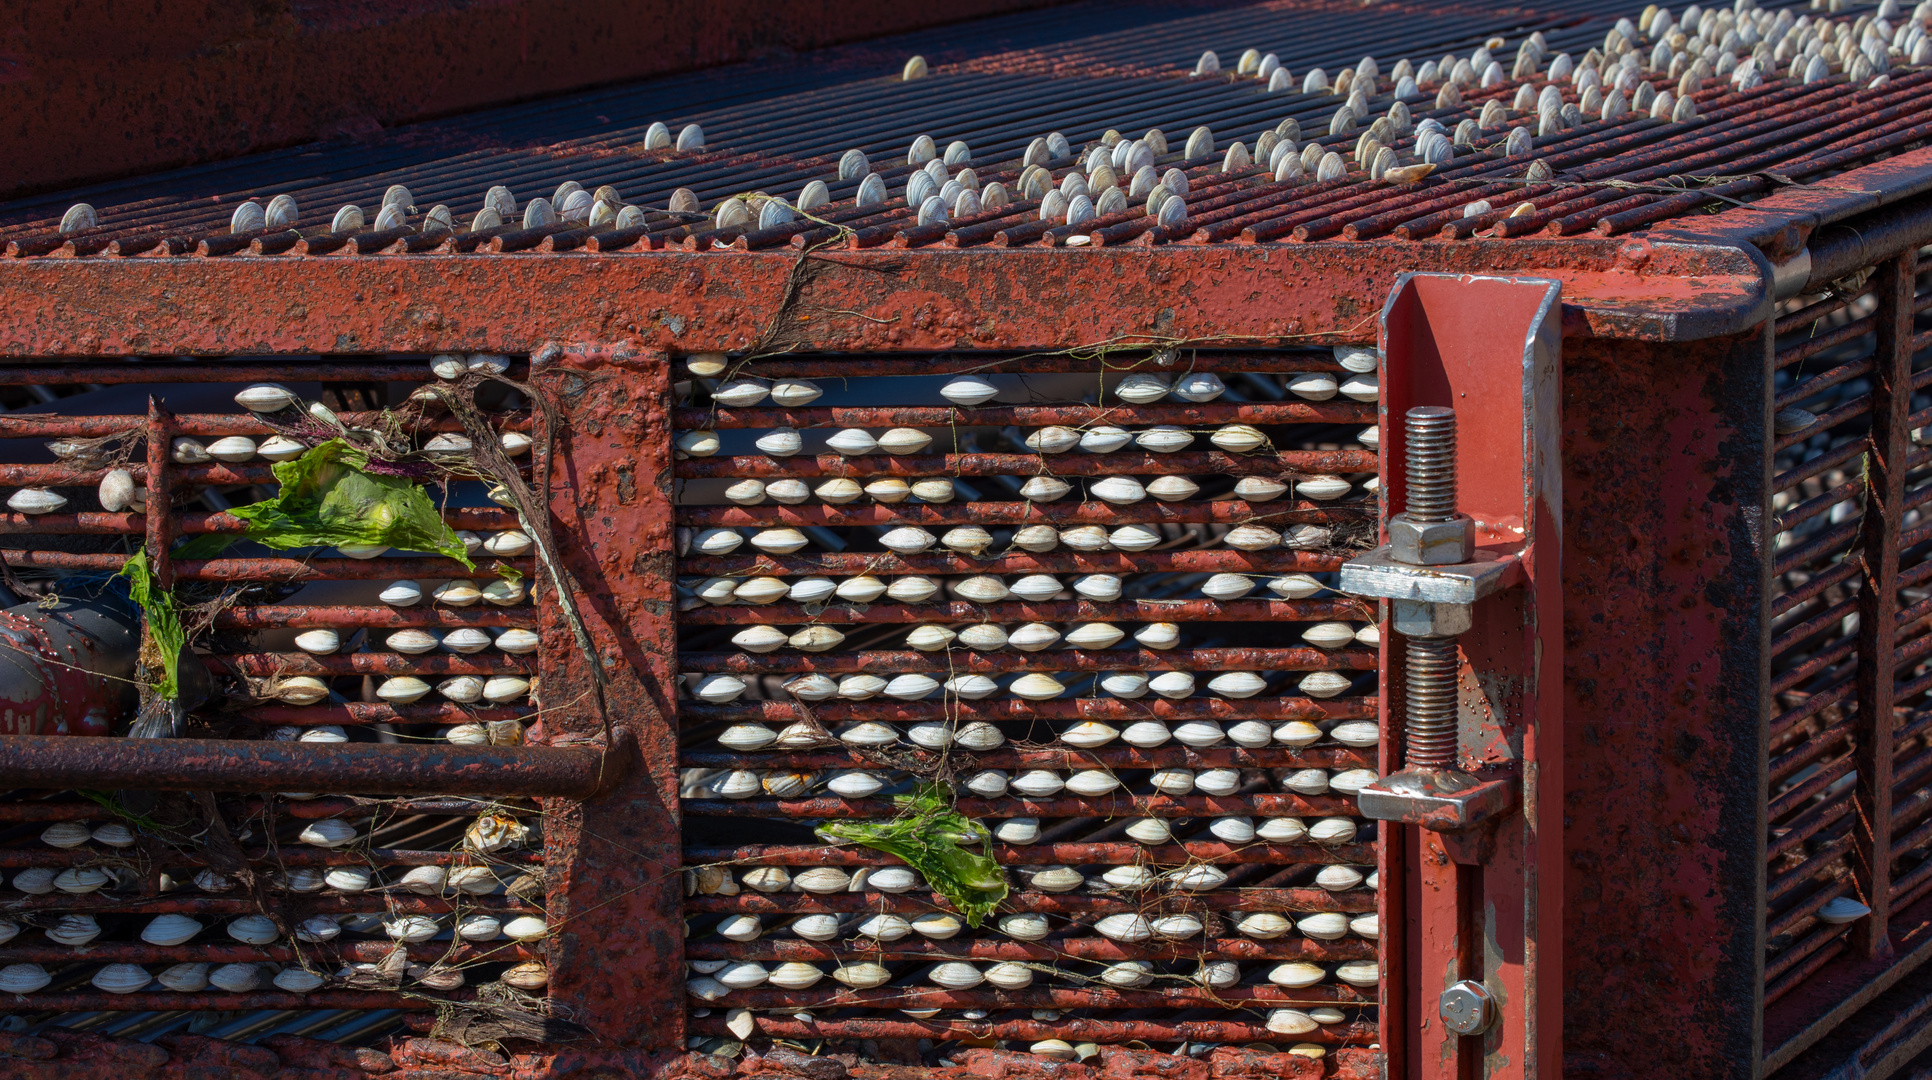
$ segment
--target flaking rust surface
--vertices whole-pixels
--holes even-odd
[[[615,346],[542,347],[533,358],[533,379],[561,420],[548,488],[553,525],[597,661],[605,672],[607,721],[634,733],[640,758],[620,785],[604,797],[583,804],[551,803],[546,827],[551,860],[550,916],[553,922],[551,996],[606,1047],[676,1050],[683,1037],[680,839],[673,695],[675,636],[672,615],[669,366],[664,355]],[[546,602],[542,614],[544,735],[549,739],[601,739],[603,724],[587,662],[557,603]]]
[[[1749,336],[1690,347],[1566,341],[1564,379],[1566,801],[1564,1070],[1569,1076],[1750,1076],[1755,1058],[1753,1017],[1759,954],[1757,896],[1762,874],[1760,687],[1761,550],[1750,510],[1761,498],[1765,456],[1765,338]],[[1632,1031],[1671,1031],[1632,1055]]]
[[[1378,305],[1402,270],[1532,274],[1565,278],[1566,325],[1571,333],[1619,333],[1643,337],[1715,332],[1762,314],[1758,265],[1729,249],[1662,250],[1633,269],[1619,269],[1615,242],[1520,240],[1453,244],[1170,245],[1156,248],[933,250],[907,252],[548,254],[225,258],[33,259],[0,261],[0,352],[13,356],[468,351],[529,352],[547,341],[620,341],[674,351],[902,350],[1067,348],[1101,343],[1185,341],[1232,347],[1374,340]]]

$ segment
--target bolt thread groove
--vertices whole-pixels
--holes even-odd
[[[1456,639],[1452,638],[1434,639],[1406,638],[1406,760],[1408,768],[1422,770],[1447,770],[1455,767],[1457,746],[1457,701],[1459,658]]]
[[[1413,521],[1427,523],[1452,521],[1457,513],[1456,428],[1455,414],[1450,408],[1426,407],[1410,408],[1405,418],[1406,470],[1406,515]]]

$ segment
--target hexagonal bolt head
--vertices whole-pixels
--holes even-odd
[[[1462,1035],[1478,1035],[1489,1029],[1497,1018],[1497,1011],[1493,997],[1481,983],[1463,979],[1444,990],[1439,1000],[1439,1012],[1446,1027]]]
[[[1475,546],[1472,518],[1458,514],[1452,521],[1424,523],[1411,521],[1405,513],[1390,516],[1388,528],[1392,559],[1414,565],[1450,565],[1466,563],[1472,558]]]
[[[1406,637],[1431,638],[1453,637],[1469,631],[1472,624],[1472,610],[1469,605],[1396,599],[1392,602],[1393,626],[1396,632]]]

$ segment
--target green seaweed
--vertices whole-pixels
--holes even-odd
[[[357,544],[383,545],[402,550],[438,553],[474,568],[461,539],[450,529],[422,486],[405,477],[367,473],[368,455],[342,439],[321,443],[298,458],[272,466],[281,490],[272,498],[228,511],[248,522],[245,538],[277,550]],[[210,558],[240,537],[211,535],[193,541],[174,552],[176,559]]]
[[[158,663],[164,677],[155,690],[163,699],[174,700],[179,696],[178,668],[180,653],[186,644],[187,636],[171,591],[158,588],[144,549],[127,560],[119,574],[128,578],[130,596],[144,613],[144,645],[153,645],[152,655],[144,646],[143,659],[151,668]]]
[[[989,856],[966,851],[961,844],[988,844],[992,838],[986,827],[956,812],[939,783],[924,783],[912,793],[895,799],[902,815],[888,821],[838,821],[819,826],[818,833],[826,839],[852,842],[897,856],[918,871],[932,887],[958,909],[971,927],[976,927],[1008,896],[1008,884],[997,862]]]

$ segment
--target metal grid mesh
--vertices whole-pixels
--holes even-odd
[[[1375,456],[1357,441],[1375,417],[1375,381],[1314,353],[1223,355],[1203,353],[940,362],[883,358],[755,361],[684,384],[680,463],[682,736],[686,817],[693,1028],[707,1050],[731,1041],[726,1014],[750,1008],[764,1036],[900,1039],[995,1038],[1014,1049],[1073,1054],[1056,1042],[1272,1042],[1361,1047],[1377,1040],[1373,824],[1354,815],[1351,794],[1376,768],[1373,610],[1332,592],[1331,572],[1372,534]],[[813,825],[898,814],[892,797],[931,777],[956,783],[959,811],[986,824],[1015,891],[977,931],[892,856],[823,843]],[[793,408],[757,407],[768,385],[773,396],[825,397]],[[1161,392],[1169,382],[1215,395],[1192,403]],[[877,377],[814,383],[863,369]]]

